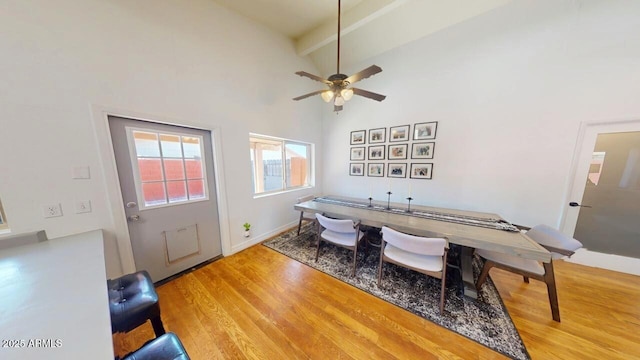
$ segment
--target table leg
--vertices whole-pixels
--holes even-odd
[[[462,279],[464,287],[464,295],[474,299],[478,297],[473,274],[472,262],[474,249],[466,246],[462,246],[461,261],[461,267]]]

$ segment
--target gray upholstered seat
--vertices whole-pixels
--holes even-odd
[[[559,308],[553,266],[553,261],[541,264],[537,261],[526,259],[511,255],[485,250],[477,250],[475,253],[485,259],[485,264],[476,284],[476,287],[479,292],[486,279],[491,268],[495,267],[515,273],[523,276],[526,283],[528,283],[530,278],[546,282],[553,320],[560,322]],[[577,250],[582,247],[582,243],[577,240],[565,235],[559,231],[546,225],[537,225],[526,232],[526,235],[550,251],[552,255],[552,259],[558,259],[564,256],[570,256]]]
[[[444,307],[445,283],[446,271],[446,265],[448,249],[448,242],[446,238],[433,238],[421,237],[403,233],[385,226],[382,226],[382,238],[378,276],[378,287],[382,282],[383,266],[384,262],[389,262],[436,278],[441,279],[441,292],[439,308],[442,314]]]
[[[315,261],[317,262],[319,254],[321,240],[323,240],[348,249],[353,250],[353,267],[352,276],[355,276],[356,266],[356,259],[358,243],[363,238],[364,233],[360,231],[360,221],[355,222],[351,220],[332,219],[319,214],[315,214],[318,222],[318,241]]]

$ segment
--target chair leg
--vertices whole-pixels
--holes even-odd
[[[317,248],[316,253],[315,262],[317,262],[319,254],[321,238],[321,229],[320,224],[318,221],[317,234]]]
[[[554,273],[553,264],[552,262],[543,264],[545,271],[544,280],[547,286],[549,300],[552,313],[553,320],[560,322],[559,306],[558,301],[557,292]]]
[[[491,268],[494,266],[494,262],[493,262],[489,260],[485,260],[485,264],[484,265],[481,273],[476,283],[476,289],[479,291],[482,286],[486,280],[487,277]]]
[[[353,267],[352,276],[355,276],[356,272],[356,268],[357,252],[358,247],[356,242],[356,246],[354,247],[353,258]]]
[[[523,276],[523,281],[528,284],[529,282],[529,277],[527,276]]]
[[[298,236],[300,235],[302,220],[303,222],[303,216],[304,212],[301,211],[300,214],[299,224],[298,227],[297,234]]]
[[[384,260],[383,262],[384,253],[384,250],[385,244],[384,240],[381,240],[380,252],[380,256],[378,274],[378,283],[377,281],[378,288],[381,284],[383,269]]]
[[[441,286],[440,307],[440,314],[442,315],[444,312],[444,304],[445,296],[446,284],[447,254],[448,252],[446,248],[444,253],[443,260],[443,265],[441,282]]]
[[[152,325],[155,333],[156,337],[158,337],[165,334],[165,330],[160,316],[159,314],[158,316],[150,319]]]

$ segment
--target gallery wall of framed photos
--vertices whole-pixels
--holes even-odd
[[[434,157],[438,122],[422,122],[408,125],[393,126],[388,128],[378,128],[350,131],[350,154],[349,175],[354,176],[385,177],[394,178],[433,179]]]

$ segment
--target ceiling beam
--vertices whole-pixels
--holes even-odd
[[[368,0],[363,1],[347,12],[342,11],[341,35],[343,36],[384,15],[395,9],[401,5],[412,0]],[[305,56],[318,49],[332,42],[337,40],[337,16],[336,19],[329,21],[298,39],[296,43],[296,51],[299,56]]]

